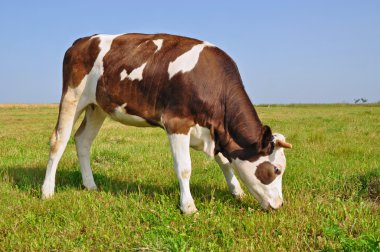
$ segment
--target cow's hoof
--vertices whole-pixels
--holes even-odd
[[[83,183],[84,188],[89,191],[94,191],[98,190],[98,189],[95,183]]]
[[[188,215],[194,214],[194,213],[198,212],[198,209],[196,208],[194,203],[187,203],[189,204],[185,204],[180,207],[181,210],[183,214]]]
[[[52,193],[48,194],[42,193],[41,198],[44,200],[52,198],[54,194]]]
[[[245,196],[244,190],[243,192],[242,190],[239,192],[233,192],[232,194],[234,198],[241,201]]]
[[[52,197],[54,194],[54,186],[51,186],[47,184],[44,184],[42,188],[42,194],[41,198],[43,199],[47,199],[52,198]]]

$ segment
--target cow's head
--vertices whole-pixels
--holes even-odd
[[[232,163],[239,176],[245,184],[253,196],[260,202],[261,206],[265,209],[271,208],[276,209],[282,206],[283,202],[282,189],[282,179],[286,166],[286,160],[284,152],[284,148],[292,148],[292,145],[285,141],[285,137],[281,134],[275,133],[273,136],[271,145],[274,146],[273,151],[268,155],[261,156],[257,159],[253,161],[236,159],[232,159]]]

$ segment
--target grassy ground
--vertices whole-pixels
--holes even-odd
[[[222,174],[215,162],[207,158],[203,153],[192,151],[193,169],[191,188],[199,213],[192,216],[182,216],[179,210],[179,190],[174,172],[167,139],[163,131],[159,129],[140,129],[129,127],[107,120],[96,140],[92,152],[92,162],[95,180],[100,188],[99,192],[87,192],[81,188],[81,177],[75,151],[74,140],[70,141],[58,169],[56,193],[53,199],[45,201],[40,200],[40,187],[43,181],[49,148],[48,141],[57,117],[57,106],[0,106],[0,250],[39,251],[138,250],[205,251],[214,250],[245,251],[249,250],[264,251],[330,250],[361,251],[380,251],[380,105],[324,105],[264,106],[257,108],[260,118],[275,131],[282,132],[295,147],[286,153],[288,160],[288,168],[284,176],[284,191],[285,204],[280,210],[267,212],[261,210],[259,204],[249,195],[241,203],[230,196]]]

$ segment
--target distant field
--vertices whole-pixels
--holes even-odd
[[[56,193],[53,199],[44,201],[40,200],[40,189],[44,176],[49,150],[49,137],[56,122],[58,105],[20,106],[0,106],[0,251],[110,251],[114,250],[155,251],[304,251],[312,250],[380,251],[380,105],[315,105],[259,106],[257,110],[262,121],[276,131],[283,133],[295,148],[286,151],[288,166],[283,183],[284,205],[280,210],[267,212],[261,210],[259,205],[249,194],[241,203],[230,196],[222,173],[214,161],[207,158],[203,153],[192,151],[193,170],[191,188],[199,213],[192,216],[183,216],[179,209],[179,191],[166,136],[161,129],[127,127],[110,120],[106,121],[94,144],[92,151],[92,163],[95,179],[100,189],[97,193],[82,190],[80,172],[75,150],[75,142],[71,139],[58,168]]]

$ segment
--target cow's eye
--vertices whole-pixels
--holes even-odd
[[[278,167],[274,166],[274,173],[278,175],[282,174],[281,173],[281,171]]]

